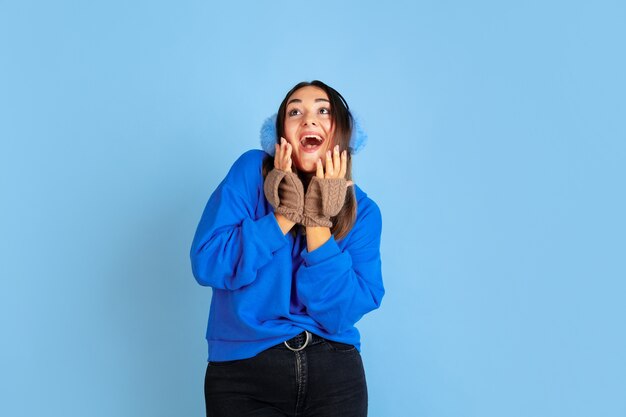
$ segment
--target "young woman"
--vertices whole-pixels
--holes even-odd
[[[208,417],[277,416],[367,416],[367,387],[360,352],[360,335],[354,324],[366,313],[379,307],[384,294],[380,255],[381,217],[379,208],[351,179],[351,154],[364,144],[346,102],[338,92],[320,81],[299,83],[287,93],[275,117],[262,130],[266,151],[252,150],[242,154],[209,199],[196,232],[191,249],[192,270],[198,283],[213,288],[207,332],[209,356],[205,379],[206,412]]]

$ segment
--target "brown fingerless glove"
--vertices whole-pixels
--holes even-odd
[[[276,213],[280,213],[293,222],[300,223],[302,219],[304,207],[304,191],[302,183],[298,176],[292,172],[285,171],[274,168],[267,175],[264,184],[264,193],[268,201],[274,208]]]
[[[313,177],[310,182],[304,200],[304,212],[302,222],[303,226],[315,226],[332,227],[332,223],[330,217],[336,216],[344,205],[347,191],[347,180],[343,178],[323,178]]]

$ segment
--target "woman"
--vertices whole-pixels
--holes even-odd
[[[381,216],[378,206],[351,180],[351,154],[362,145],[362,138],[353,136],[353,120],[346,102],[338,92],[320,81],[297,83],[281,103],[275,122],[264,127],[264,134],[272,142],[265,151],[254,150],[243,153],[209,199],[196,232],[191,250],[192,270],[198,282],[213,288],[207,333],[209,356],[205,379],[205,394],[207,417],[231,416],[367,416],[367,388],[360,352],[360,335],[354,324],[366,313],[379,307],[384,291],[382,280],[380,254]]]

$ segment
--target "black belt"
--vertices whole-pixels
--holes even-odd
[[[322,343],[325,339],[317,335],[305,330],[305,331],[282,343],[287,347],[287,348],[295,352],[302,350],[308,346],[320,343]]]

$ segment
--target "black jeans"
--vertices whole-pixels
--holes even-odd
[[[351,345],[330,341],[312,334],[312,338],[303,350],[295,352],[280,344],[266,350],[251,358],[222,362],[209,362],[205,376],[205,397],[207,417],[363,417],[367,416],[367,389],[365,375],[360,353]],[[290,347],[297,349],[303,345],[306,337],[304,332],[288,341]]]

